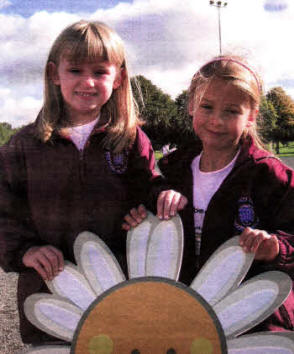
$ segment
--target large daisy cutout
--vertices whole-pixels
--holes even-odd
[[[238,243],[238,237],[234,237],[221,246],[210,258],[189,287],[177,282],[182,261],[183,245],[183,234],[181,221],[178,216],[168,221],[160,221],[149,212],[147,219],[127,235],[127,253],[129,276],[130,280],[126,280],[120,267],[112,253],[99,237],[89,232],[84,232],[79,235],[74,245],[74,250],[77,266],[70,263],[66,263],[64,271],[47,284],[52,294],[35,294],[27,298],[25,305],[25,313],[29,320],[40,329],[70,344],[55,346],[42,346],[30,350],[29,353],[41,354],[112,354],[215,354],[219,353],[240,354],[287,354],[294,353],[294,334],[265,332],[239,336],[263,320],[282,304],[291,290],[292,282],[288,275],[278,271],[266,272],[241,284],[253,260],[253,255],[244,253]]]

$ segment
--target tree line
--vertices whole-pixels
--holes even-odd
[[[187,112],[187,91],[184,91],[174,99],[164,92],[143,76],[139,75],[131,79],[134,94],[142,121],[144,121],[142,128],[149,137],[155,149],[157,150],[168,144],[172,147],[185,145],[191,143],[195,138],[192,126],[192,119]],[[258,122],[258,128],[261,136],[265,143],[271,143],[278,154],[280,145],[294,140],[294,100],[280,87],[274,87],[268,91],[261,101]],[[0,145],[4,145],[19,128],[14,128],[8,123],[0,123]]]

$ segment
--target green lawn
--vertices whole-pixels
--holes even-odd
[[[283,156],[284,157],[289,156],[293,156],[294,154],[294,142],[290,142],[289,141],[288,146],[280,144],[280,152],[279,156]]]

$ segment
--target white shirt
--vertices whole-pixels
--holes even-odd
[[[193,195],[194,215],[194,219],[195,233],[201,234],[204,219],[207,208],[211,199],[229,173],[230,173],[234,165],[239,154],[239,150],[238,152],[230,163],[221,169],[216,171],[208,172],[201,172],[199,166],[202,153],[194,158],[191,165],[193,176]]]
[[[97,118],[89,123],[82,125],[71,127],[68,128],[68,133],[70,138],[79,150],[83,150],[84,147],[88,138],[99,119],[99,117],[97,117]]]

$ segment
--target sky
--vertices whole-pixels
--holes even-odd
[[[218,29],[218,15],[217,8],[209,5],[209,0],[23,0],[0,0],[0,122],[9,122],[14,128],[33,121],[42,105],[43,95],[43,70],[51,45],[59,33],[68,25],[81,19],[103,21],[116,30],[124,41],[127,53],[131,75],[143,75],[169,95],[174,98],[187,88],[191,78],[197,70],[214,56],[219,54]],[[286,92],[294,98],[294,47],[291,42],[294,31],[294,7],[293,0],[227,0],[227,6],[221,9],[222,51],[245,56],[263,77],[266,91],[275,86],[282,86]]]

